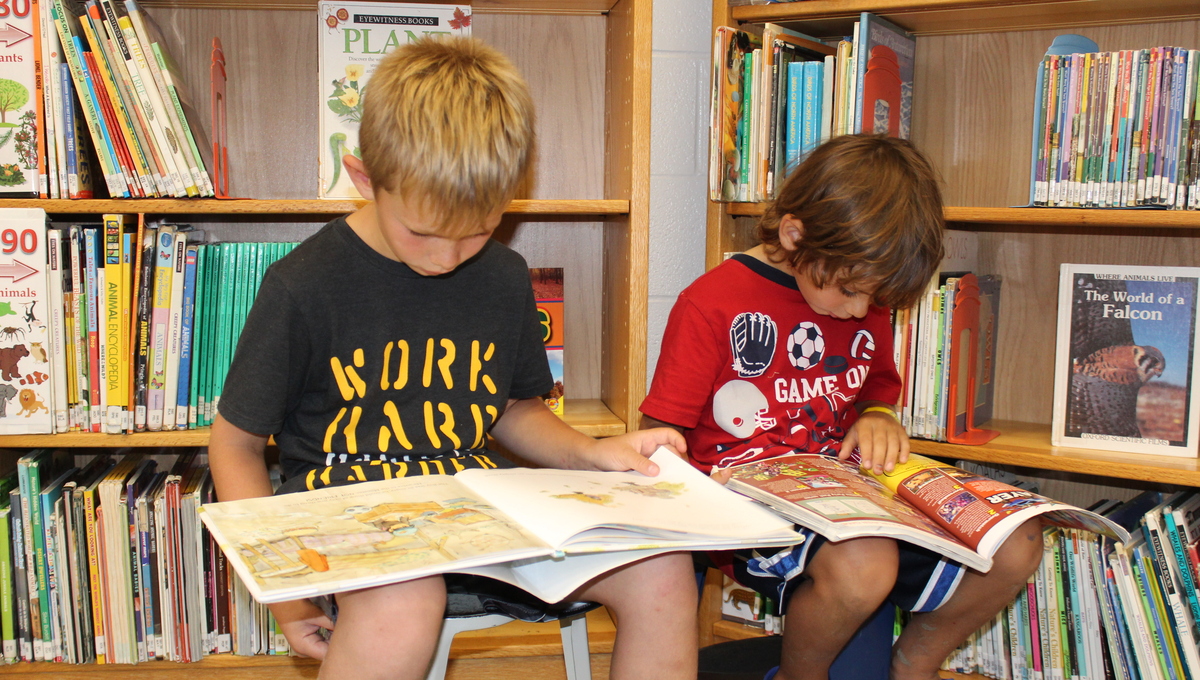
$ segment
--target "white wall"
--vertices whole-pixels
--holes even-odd
[[[670,310],[679,292],[704,271],[704,258],[707,182],[711,4],[705,0],[654,0],[653,19],[653,63],[649,278],[647,365],[647,388],[657,362],[662,334]]]

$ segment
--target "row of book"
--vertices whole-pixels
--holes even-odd
[[[291,250],[296,243],[204,243],[204,233],[184,226],[139,224],[136,230],[127,229],[121,215],[106,215],[104,225],[80,225],[49,231],[52,258],[55,241],[60,241],[62,296],[57,295],[58,278],[50,268],[50,300],[62,302],[65,342],[52,344],[57,365],[61,346],[65,375],[65,391],[53,394],[55,428],[115,433],[196,428],[212,424],[220,392],[246,317],[267,267]]]
[[[921,300],[914,308],[893,311],[894,348],[896,365],[902,381],[901,401],[895,406],[909,436],[948,442],[948,436],[966,431],[968,407],[972,412],[971,425],[980,425],[991,419],[1000,304],[1001,278],[993,275],[973,277],[978,289],[964,291],[965,275],[970,272],[940,272],[931,280]],[[978,327],[974,334],[954,334],[952,321],[955,303],[963,293],[973,295],[979,299]],[[971,349],[975,352],[975,384],[974,403],[968,406],[966,380],[954,380],[951,371],[952,358],[961,363],[960,377],[966,374]],[[951,382],[955,382],[956,405],[951,402]]]
[[[14,472],[0,479],[0,624],[5,661],[51,661],[71,663],[132,663],[156,659],[193,661],[211,653],[287,653],[286,642],[264,606],[256,604],[227,567],[224,557],[196,516],[199,505],[215,499],[205,456],[194,450],[151,456],[135,452],[116,460],[109,455],[75,456],[61,450],[41,449],[21,457]]]
[[[182,225],[152,223],[118,214],[104,215],[102,223],[47,228],[43,211],[35,209],[0,210],[0,242],[12,244],[15,283],[0,289],[0,434],[82,431],[117,433],[195,428],[211,424],[226,374],[243,325],[266,268],[297,245],[293,243],[206,243],[204,232]]]
[[[14,145],[0,144],[0,193],[53,198],[88,198],[104,196],[96,191],[101,184],[112,198],[214,196],[211,151],[180,74],[158,29],[135,0],[34,0],[11,3],[8,20],[12,38],[0,45],[0,56],[6,63],[5,78],[0,79],[0,91],[5,91],[4,111],[21,122],[15,129],[0,123],[0,139],[14,135]]]
[[[1103,501],[1093,508],[1130,529],[1133,537],[1127,545],[1086,532],[1045,529],[1043,563],[1019,596],[998,621],[982,628],[947,661],[946,670],[976,672],[1004,680],[1069,680],[1073,678],[1113,678],[1117,680],[1183,680],[1200,676],[1200,601],[1197,597],[1197,584],[1200,580],[1200,493],[1146,491],[1128,502]]]
[[[1106,207],[1161,206],[1176,209],[1200,209],[1200,126],[1197,79],[1200,68],[1200,52],[1173,46],[1109,52],[1048,53],[1038,67],[1030,196],[1032,205],[1064,207]],[[1067,37],[1090,42],[1078,36],[1062,36],[1055,43],[1071,44]]]
[[[812,37],[775,25],[716,28],[713,50],[713,76],[710,133],[710,199],[717,201],[762,201],[771,199],[786,175],[805,154],[832,136],[862,132],[882,133],[905,138],[909,135],[915,40],[910,33],[865,11],[854,25],[854,33],[830,46]]]

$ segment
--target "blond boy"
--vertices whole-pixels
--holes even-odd
[[[539,397],[553,386],[542,345],[527,268],[522,257],[490,238],[527,167],[534,140],[532,105],[526,84],[506,58],[474,39],[423,41],[399,48],[380,63],[367,91],[360,138],[363,157],[345,156],[344,169],[369,203],[352,215],[332,221],[267,272],[244,330],[226,383],[210,442],[210,462],[221,501],[272,494],[263,455],[268,435],[276,436],[286,492],[393,476],[452,473],[470,467],[511,467],[511,463],[484,448],[487,434],[521,457],[544,466],[575,469],[658,471],[646,457],[662,443],[684,450],[683,438],[671,430],[642,431],[599,441],[577,433],[549,411]],[[270,606],[295,651],[323,660],[321,678],[424,678],[444,616],[447,576],[337,594],[336,623],[307,599]],[[695,590],[690,556],[671,554],[626,566],[588,583],[571,598],[601,602],[615,615],[618,627],[611,677],[695,678]]]

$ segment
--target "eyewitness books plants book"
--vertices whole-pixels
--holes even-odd
[[[671,550],[713,549],[792,544],[800,540],[789,522],[719,485],[662,447],[651,458],[661,469],[656,478],[629,472],[572,471],[548,469],[469,469],[452,476],[440,475],[398,478],[298,493],[203,505],[201,517],[241,578],[258,601],[268,603],[391,583],[447,572],[479,574],[512,583],[551,603],[561,600],[593,577],[626,563]]]
[[[470,5],[449,5],[384,2],[365,2],[351,3],[322,0],[318,5],[319,27],[319,195],[325,198],[358,198],[359,194],[342,168],[341,158],[347,154],[360,155],[358,148],[358,132],[363,109],[363,96],[374,69],[385,55],[397,47],[430,35],[471,35],[471,9]]]

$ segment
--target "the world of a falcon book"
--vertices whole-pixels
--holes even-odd
[[[455,474],[396,478],[284,495],[205,504],[200,516],[248,589],[259,602],[268,603],[391,583],[447,572],[478,574],[512,583],[549,602],[560,601],[592,578],[625,564],[667,551],[789,545],[802,540],[789,522],[715,482],[670,451],[661,447],[651,458],[661,470],[654,478],[631,472],[605,472],[546,469],[469,469]]]
[[[349,154],[360,156],[358,134],[363,108],[363,97],[371,75],[384,56],[396,48],[426,36],[470,36],[472,9],[470,5],[401,3],[397,2],[343,2],[324,0],[318,3],[319,33],[319,196],[326,198],[360,198],[342,165],[342,156]]]
[[[1060,272],[1052,434],[1053,445],[1185,457],[1197,457],[1199,404],[1194,393],[1196,374],[1197,293],[1200,282],[1200,268],[1063,264]]]
[[[54,424],[49,338],[49,298],[46,270],[46,213],[40,208],[0,208],[0,434],[52,433]]]

